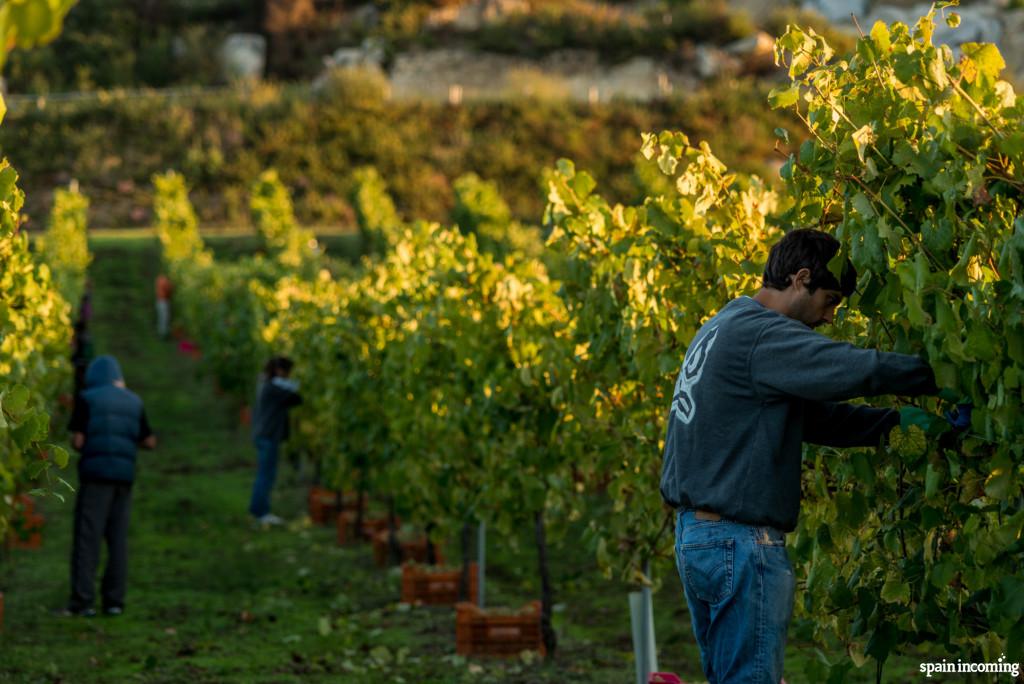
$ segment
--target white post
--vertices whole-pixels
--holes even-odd
[[[449,86],[448,97],[449,103],[456,106],[461,104],[463,96],[463,90],[461,85],[457,84],[450,84]]]
[[[666,73],[662,72],[658,74],[658,85],[660,93],[664,96],[670,95],[672,92],[672,85]]]
[[[485,607],[485,578],[486,556],[486,527],[484,522],[481,522],[478,527],[478,540],[477,544],[478,556],[478,605],[481,609]]]
[[[645,642],[647,662],[648,666],[646,676],[649,677],[650,673],[658,671],[656,642],[653,617],[653,598],[650,584],[646,584],[642,591],[643,596],[645,632]],[[650,582],[651,573],[649,560],[645,565],[645,574]]]
[[[632,631],[636,669],[636,684],[647,684],[650,674],[658,670],[653,619],[653,603],[650,587],[645,587],[639,592],[630,592],[629,599]],[[649,564],[646,569],[649,576]]]

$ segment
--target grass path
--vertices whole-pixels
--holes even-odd
[[[601,579],[589,555],[576,547],[577,531],[551,538],[557,597],[564,605],[555,618],[561,644],[555,662],[465,660],[454,655],[454,614],[450,608],[412,609],[399,605],[398,571],[376,569],[367,546],[338,548],[332,528],[310,527],[304,517],[306,478],[283,462],[274,496],[275,512],[292,521],[285,529],[255,530],[245,513],[256,460],[246,432],[238,427],[236,410],[199,375],[195,363],[155,337],[151,290],[159,259],[153,239],[110,237],[94,242],[94,329],[97,353],[112,353],[120,359],[128,385],[142,397],[161,446],[154,452],[140,452],[129,539],[129,580],[126,613],[119,618],[57,618],[51,611],[66,604],[73,496],[65,505],[50,499],[40,505],[49,518],[42,550],[16,552],[0,561],[0,588],[6,592],[5,632],[0,633],[0,682],[103,683],[136,682],[389,682],[414,684],[476,682],[620,684],[634,680],[626,587]],[[668,576],[656,597],[657,634],[662,668],[701,682],[699,663],[678,581]],[[518,540],[489,539],[488,599],[496,604],[519,605],[538,594],[529,529]],[[790,648],[788,682],[801,684],[801,659],[814,658],[809,648]]]

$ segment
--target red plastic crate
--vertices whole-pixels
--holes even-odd
[[[541,632],[541,601],[534,601],[527,604],[517,612],[512,614],[482,609],[472,603],[461,602],[456,605],[456,652],[460,655],[514,656],[524,651],[538,651],[542,656],[546,653]]]

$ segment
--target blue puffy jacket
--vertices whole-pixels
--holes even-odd
[[[133,482],[135,473],[135,464],[138,442],[148,436],[143,434],[145,422],[143,404],[140,398],[132,392],[113,383],[122,379],[121,369],[113,356],[105,355],[93,360],[86,371],[85,388],[81,396],[87,418],[84,422],[85,441],[78,466],[80,479],[85,480],[98,480],[118,482]]]

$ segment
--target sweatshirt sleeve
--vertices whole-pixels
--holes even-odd
[[[827,402],[805,402],[803,441],[824,446],[843,447],[874,446],[895,427],[899,424],[899,412],[893,409],[877,408],[861,405]]]
[[[798,398],[816,402],[839,401],[859,397],[893,394],[915,396],[937,393],[933,371],[926,361],[916,356],[858,348],[848,343],[831,340],[796,321],[781,319],[765,325],[751,349],[749,362],[750,375],[756,391],[764,398]]]
[[[298,391],[298,384],[282,379],[276,378],[265,385],[264,392],[270,402],[289,407],[296,406],[302,404],[302,398]],[[265,400],[261,397],[261,403]]]

